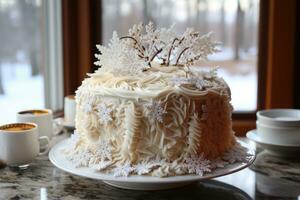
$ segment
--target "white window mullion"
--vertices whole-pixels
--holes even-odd
[[[62,23],[61,0],[55,0],[51,1],[43,1],[44,17],[44,50],[45,54],[44,59],[45,70],[44,75],[45,99],[45,107],[49,108],[53,110],[58,110],[63,108],[63,67],[62,44]]]

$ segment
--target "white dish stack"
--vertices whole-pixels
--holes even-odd
[[[271,109],[267,110],[263,110],[257,112],[256,130],[249,131],[247,134],[248,138],[254,141],[258,144],[263,148],[273,153],[285,156],[292,156],[291,153],[296,152],[300,150],[300,110],[296,109]]]

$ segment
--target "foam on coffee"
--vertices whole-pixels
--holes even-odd
[[[66,98],[74,100],[75,99],[75,95],[70,95],[66,96]]]
[[[14,123],[12,124],[8,124],[0,126],[0,132],[1,130],[6,131],[24,131],[32,129],[36,127],[35,125],[27,123]]]
[[[25,110],[27,111],[22,111],[18,113],[20,114],[24,114],[39,115],[47,114],[50,113],[46,110]]]

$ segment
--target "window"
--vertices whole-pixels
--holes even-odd
[[[297,69],[294,63],[296,58],[295,40],[297,44],[295,20],[296,16],[296,0],[284,1],[278,1],[266,0],[262,1],[254,0],[185,0],[177,0],[175,4],[187,5],[183,8],[181,5],[180,10],[193,9],[196,3],[201,2],[201,7],[206,4],[218,9],[223,3],[235,9],[232,20],[239,14],[243,20],[243,37],[252,37],[250,46],[249,40],[243,40],[248,48],[238,48],[239,57],[236,61],[244,62],[245,56],[251,61],[249,67],[242,66],[238,67],[239,71],[231,77],[243,90],[239,93],[232,91],[234,106],[242,111],[233,114],[233,128],[237,135],[244,135],[246,131],[255,128],[255,109],[278,108],[292,108],[295,104],[296,79],[299,78],[299,74],[294,73]],[[105,44],[111,36],[112,30],[116,29],[121,34],[125,34],[130,26],[141,21],[148,21],[147,16],[153,17],[152,22],[163,23],[163,18],[158,18],[164,5],[173,10],[175,0],[152,1],[148,0],[90,0],[84,1],[64,0],[62,8],[63,12],[64,72],[65,95],[74,92],[88,72],[93,72],[94,53],[96,52],[95,44],[101,42]],[[227,45],[231,50],[231,62],[234,61],[234,54],[236,49],[232,42],[230,47],[230,41],[235,38],[236,24],[232,21],[231,25],[226,24],[226,37],[230,37],[228,33],[232,32],[231,40],[227,40]],[[242,103],[238,99],[249,94],[250,92],[254,94],[244,99],[248,105],[248,110],[235,104]],[[250,88],[245,85],[244,74],[250,71],[244,69],[250,69],[253,76],[249,82]],[[212,19],[220,19],[220,11],[210,13],[206,8],[206,14]],[[215,31],[217,40],[222,41],[220,26],[217,31],[212,28],[206,29]],[[192,18],[186,17],[185,26],[194,26]],[[226,55],[213,57],[211,63],[218,62],[225,63],[217,59]],[[211,21],[208,26],[215,26],[216,21]],[[224,73],[230,73],[229,69],[223,67]],[[189,11],[189,16],[195,16],[194,11]],[[228,65],[233,69],[238,69],[232,65]],[[156,4],[155,8],[148,6]],[[181,13],[176,10],[176,16]],[[150,14],[143,11],[148,9]],[[158,14],[150,15],[153,11]],[[232,83],[227,79],[232,88]],[[224,11],[228,17],[226,9]],[[239,6],[241,10],[237,11]],[[169,26],[167,24],[160,25]]]
[[[55,102],[62,102],[62,93],[58,88],[62,88],[62,81],[57,81],[62,75],[62,67],[59,63],[59,48],[55,48],[55,55],[51,50],[56,43],[49,43],[50,39],[56,41],[59,39],[59,29],[55,28],[60,24],[55,22],[53,12],[57,12],[56,19],[59,14],[59,9],[53,9],[53,5],[57,4],[60,5],[59,1],[48,2],[41,0],[0,0],[0,44],[1,42],[0,52],[0,124],[15,121],[16,112],[24,109],[41,108],[49,108],[53,109],[62,108],[62,103]],[[48,30],[51,25],[51,31]]]
[[[134,24],[142,22],[147,23],[152,20],[158,27],[168,27],[175,23],[175,30],[181,33],[188,27],[193,27],[202,34],[213,31],[216,40],[222,42],[221,52],[211,56],[207,62],[202,65],[208,67],[220,66],[219,73],[228,83],[232,91],[232,101],[235,111],[255,111],[257,108],[257,77],[258,33],[259,11],[259,0],[182,0],[156,0],[152,1],[148,0],[102,0],[103,11],[102,22],[103,44],[108,43],[114,30],[118,31],[119,35],[126,35],[129,28]]]
[[[14,120],[16,111],[30,107],[44,107],[44,89],[42,73],[44,69],[41,63],[41,30],[39,25],[41,19],[40,15],[41,9],[41,1],[27,1],[5,0],[0,0],[0,41],[1,45],[0,52],[0,101],[1,109],[0,122],[5,122]]]

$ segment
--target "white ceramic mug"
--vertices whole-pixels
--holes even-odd
[[[266,110],[262,110],[257,112],[257,122],[256,120],[257,133],[263,142],[280,145],[300,145],[300,109],[268,109]]]
[[[17,122],[24,123],[29,122],[34,123],[38,125],[39,135],[40,136],[46,136],[51,139],[53,135],[53,115],[51,110],[49,109],[35,109],[31,110],[26,110],[18,112],[16,118],[17,116]]]
[[[75,124],[75,120],[76,106],[75,96],[73,95],[69,95],[64,98],[64,119],[66,123],[73,125]]]
[[[33,123],[11,123],[13,124],[8,124],[0,126],[0,161],[10,166],[17,166],[21,167],[23,166],[27,166],[34,160],[37,155],[46,154],[49,149],[49,138],[45,136],[39,137],[38,134],[38,126]],[[39,143],[40,141],[44,141],[47,145],[43,152],[40,152]]]
[[[269,126],[276,127],[298,127],[300,130],[300,109],[269,109],[265,110],[261,110],[257,112],[257,121],[262,124]]]

